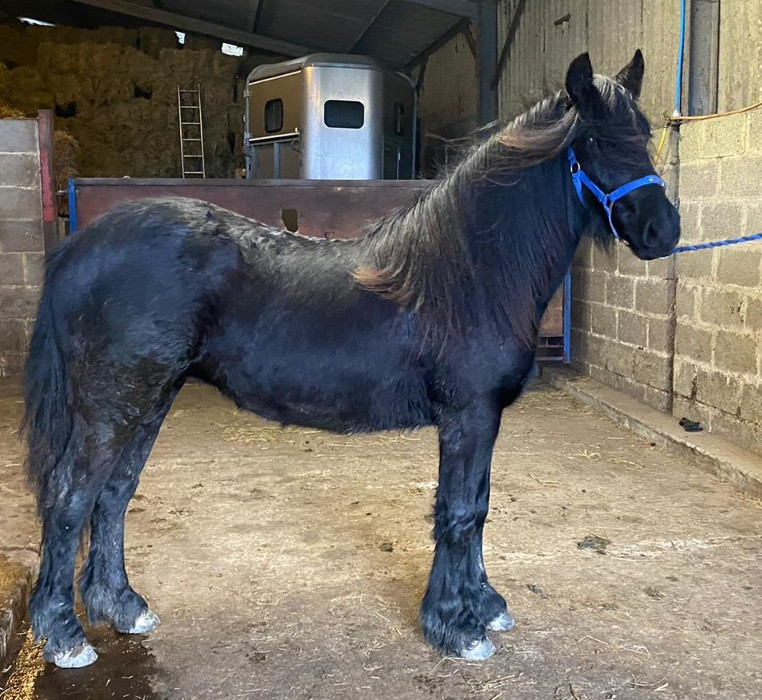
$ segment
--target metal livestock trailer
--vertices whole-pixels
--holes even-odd
[[[247,177],[257,179],[331,179],[364,180],[413,179],[415,174],[416,132],[417,126],[415,85],[407,76],[390,70],[369,57],[319,53],[284,62],[259,66],[253,69],[247,78],[245,130],[244,140]]]

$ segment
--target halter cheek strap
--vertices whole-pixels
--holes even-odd
[[[615,239],[620,240],[621,238],[612,219],[613,205],[620,199],[638,188],[648,185],[658,185],[666,189],[666,183],[657,175],[649,175],[636,179],[617,188],[609,193],[605,193],[582,169],[571,146],[569,146],[567,152],[573,184],[580,202],[586,204],[583,195],[583,187],[588,189],[605,210],[609,225]]]

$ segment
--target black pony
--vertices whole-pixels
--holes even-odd
[[[359,240],[332,242],[288,234],[200,201],[172,198],[125,203],[61,245],[50,257],[26,369],[25,391],[29,473],[36,486],[42,527],[42,565],[29,607],[35,638],[46,638],[45,658],[63,667],[85,666],[97,658],[74,613],[75,550],[87,525],[90,531],[89,555],[78,582],[90,621],[106,621],[123,633],[146,633],[160,621],[128,583],[123,554],[124,513],[162,422],[187,377],[197,377],[216,386],[240,406],[279,422],[350,432],[436,425],[440,436],[439,484],[435,508],[435,555],[420,615],[425,637],[436,648],[470,659],[485,659],[495,651],[486,630],[508,630],[514,625],[504,600],[488,582],[482,558],[482,532],[488,509],[491,455],[504,408],[517,399],[532,367],[539,319],[571,263],[575,249],[586,229],[610,240],[609,225],[642,260],[669,255],[679,238],[678,215],[655,178],[647,151],[649,126],[636,104],[642,81],[643,61],[640,51],[615,80],[593,75],[587,53],[571,62],[564,91],[548,98],[474,148],[456,168],[409,207],[371,225]],[[626,190],[604,195],[636,179]]]

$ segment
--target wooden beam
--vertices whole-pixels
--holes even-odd
[[[688,115],[703,115],[715,113],[718,109],[718,97],[720,0],[692,0],[690,7],[690,27],[688,73]]]
[[[418,74],[415,85],[416,94],[420,97],[420,93],[423,88],[424,84],[424,80],[428,62],[428,58],[425,58],[420,65]]]
[[[480,126],[495,121],[498,117],[498,105],[496,84],[497,64],[497,9],[495,4],[491,2],[482,2],[479,6],[479,13],[477,47],[477,69],[479,88],[477,114],[477,120]]]
[[[214,37],[241,46],[251,47],[289,56],[300,56],[313,52],[313,49],[257,34],[245,32],[190,17],[136,4],[125,0],[73,0],[73,2],[111,11],[168,26],[174,29]]]
[[[465,39],[469,47],[469,49],[474,59],[476,59],[477,55],[477,51],[476,40],[473,33],[472,29],[472,25],[468,25],[465,29],[463,33]]]
[[[526,4],[526,0],[519,0],[518,4],[515,9],[503,46],[501,50],[492,84],[493,89],[497,89],[507,58],[511,46],[522,15]]]
[[[448,13],[456,16],[465,17],[472,21],[476,21],[478,18],[479,0],[403,0],[403,1],[423,6],[432,9]]]
[[[464,19],[454,25],[444,34],[422,51],[411,59],[405,66],[403,70],[408,73],[416,66],[438,50],[456,36],[467,29],[469,25],[468,20]]]

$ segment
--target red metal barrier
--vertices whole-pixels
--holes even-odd
[[[431,185],[431,181],[389,181],[266,180],[188,179],[110,179],[76,179],[70,183],[70,206],[72,230],[85,226],[120,202],[156,196],[181,196],[204,200],[258,220],[275,227],[296,230],[306,236],[336,238],[353,238],[362,230],[365,224],[411,202]],[[547,309],[541,328],[540,358],[559,360],[562,356],[563,316],[563,290],[559,290]]]
[[[298,229],[301,234],[315,237],[348,238],[355,237],[367,222],[383,216],[391,210],[408,204],[431,184],[424,181],[359,181],[185,179],[78,179],[73,181],[77,227],[83,227],[119,202],[157,196],[179,196],[201,199],[280,228]]]
[[[41,173],[42,217],[44,241],[44,250],[49,250],[58,241],[56,196],[53,169],[53,113],[49,110],[40,110],[38,114],[39,144],[40,151]]]

